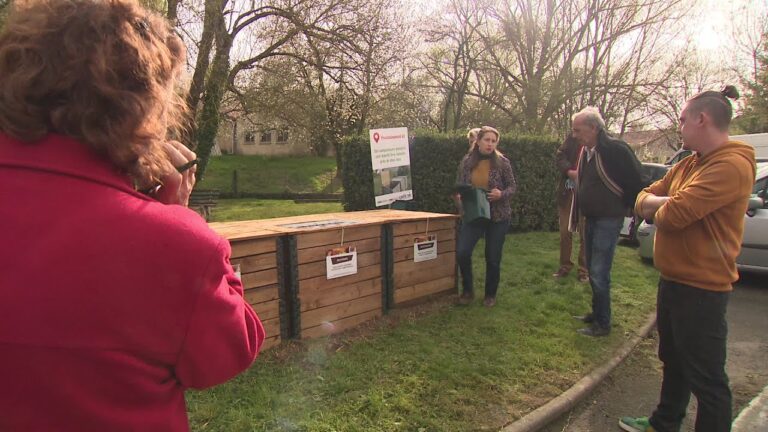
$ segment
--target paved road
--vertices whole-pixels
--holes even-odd
[[[656,357],[657,339],[654,331],[651,338],[647,339],[589,396],[576,408],[543,430],[545,432],[587,432],[620,431],[617,422],[619,417],[627,415],[639,416],[649,415],[656,406],[661,380],[661,364]],[[734,398],[734,418],[768,383],[768,305],[768,275],[745,275],[736,286],[729,303],[728,312],[729,331],[727,368]],[[693,420],[695,416],[695,398],[692,397],[689,413],[682,431],[693,431]]]

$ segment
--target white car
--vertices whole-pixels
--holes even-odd
[[[753,271],[768,272],[768,161],[762,160],[757,165],[756,180],[745,217],[745,224],[741,252],[736,260],[739,269],[745,271]],[[644,220],[637,229],[637,237],[639,245],[638,252],[643,260],[653,260],[653,243],[656,227]]]
[[[641,174],[645,184],[650,184],[664,177],[664,176],[671,166],[672,165],[653,163],[642,163],[641,168]],[[633,215],[624,218],[624,222],[619,234],[620,238],[623,238],[633,243],[637,243],[637,229],[641,221],[639,217]],[[691,154],[688,150],[686,154]]]

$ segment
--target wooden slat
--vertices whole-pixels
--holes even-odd
[[[330,231],[314,232],[296,235],[297,245],[297,249],[304,249],[324,245],[338,245],[341,240],[341,229],[339,228]],[[378,224],[373,226],[355,227],[344,227],[344,243],[350,243],[358,240],[381,237],[381,228]]]
[[[435,268],[448,267],[453,268],[455,264],[455,254],[447,253],[441,253],[443,254],[438,254],[437,259],[419,262],[415,262],[412,260],[407,261],[395,262],[393,268],[395,279],[399,273],[406,273],[416,271],[424,272],[434,270]]]
[[[272,285],[265,286],[249,289],[244,291],[244,296],[246,300],[249,304],[253,304],[260,303],[272,300],[279,298],[279,292],[277,283]]]
[[[394,299],[396,304],[397,304],[445,291],[455,291],[455,279],[453,276],[449,276],[427,282],[394,290]]]
[[[277,267],[277,258],[274,252],[242,257],[230,260],[233,266],[239,264],[241,273],[247,273],[264,270]]]
[[[373,279],[364,281],[351,285],[346,285],[320,291],[313,291],[300,293],[301,312],[350,301],[359,298],[381,293],[382,283],[381,279]]]
[[[279,299],[278,299],[267,302],[264,302],[251,305],[254,310],[257,314],[261,320],[268,320],[276,318],[279,318],[280,313],[279,304]]]
[[[326,336],[335,333],[354,327],[360,324],[374,319],[381,316],[381,310],[375,310],[345,318],[322,325],[316,326],[311,328],[303,329],[301,335],[303,339],[305,339]]]
[[[326,252],[332,246],[328,245],[319,246],[305,249],[299,249],[297,252],[297,257],[299,264],[320,261],[325,261]],[[356,247],[358,254],[380,250],[380,243],[381,237],[355,241],[352,243]]]
[[[250,239],[274,237],[280,233],[264,228],[264,224],[262,220],[253,220],[251,221],[219,222],[209,223],[209,227],[222,236],[230,240],[230,242]]]
[[[315,309],[301,313],[301,325],[302,329],[318,326],[324,323],[333,323],[342,319],[367,312],[375,310],[380,312],[382,297],[379,293],[369,296],[356,299],[350,301],[329,306]]]
[[[406,247],[394,250],[393,253],[393,261],[396,263],[404,261],[413,261],[413,246],[409,247]],[[444,254],[448,253],[455,254],[456,245],[455,240],[447,240],[443,241],[438,241],[438,256]]]
[[[278,272],[276,268],[250,273],[246,273],[241,275],[242,284],[245,289],[255,288],[257,287],[275,284],[278,282]]]
[[[455,229],[456,223],[456,219],[452,218],[446,218],[434,219],[430,218],[429,222],[425,221],[405,222],[394,223],[392,224],[394,236],[398,236],[410,234],[417,234],[424,233],[427,228],[431,231],[447,230],[451,230]]]
[[[247,256],[254,255],[276,251],[276,241],[275,237],[269,237],[271,238],[250,240],[235,241],[231,242],[232,253],[231,258],[237,258]]]
[[[303,280],[299,280],[299,294],[310,291],[330,289],[335,287],[348,285],[362,281],[381,277],[381,265],[374,265],[372,266],[358,268],[358,274],[346,276],[328,280],[325,276],[321,276]]]
[[[265,330],[266,336],[268,338],[276,336],[280,336],[280,319],[271,319],[269,320],[262,320],[262,324]]]
[[[414,238],[420,236],[417,234],[408,234],[410,235],[397,236],[393,238],[393,248],[396,249],[407,247],[412,247]],[[452,230],[443,230],[439,231],[434,231],[429,233],[437,235],[438,242],[446,240],[455,240],[455,232]]]
[[[441,254],[437,259],[418,263],[411,261],[406,261],[394,264],[394,287],[398,288],[406,286],[414,285],[447,276],[455,274],[455,256],[452,254]]]
[[[260,351],[264,351],[269,349],[275,346],[280,344],[281,340],[282,339],[278,336],[275,337],[267,338],[266,337],[261,347]]]
[[[298,270],[299,280],[320,276],[325,276],[327,271],[325,260],[304,264],[299,265]],[[360,254],[358,250],[357,262],[359,268],[373,265],[380,264],[381,260],[381,255],[379,251]]]

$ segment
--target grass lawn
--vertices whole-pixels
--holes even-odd
[[[301,193],[313,193],[322,192],[335,176],[336,164],[335,158],[319,157],[275,157],[228,155],[211,157],[204,177],[196,186],[202,189],[218,189],[224,192],[232,192],[232,185],[233,171],[238,170],[238,188],[240,193],[280,193],[284,192]]]
[[[480,305],[481,297],[469,307],[454,306],[447,296],[429,305],[394,312],[361,330],[329,338],[287,343],[263,353],[249,370],[226,384],[203,392],[188,392],[187,398],[192,431],[449,431],[496,430],[561,393],[601,362],[608,358],[647,318],[654,308],[657,272],[651,267],[641,263],[634,248],[619,246],[613,270],[613,333],[607,338],[590,339],[575,332],[581,325],[570,316],[589,311],[590,285],[577,283],[575,275],[557,282],[551,276],[558,263],[558,233],[526,233],[507,236],[497,306],[489,310]],[[482,241],[475,250],[476,286],[482,287],[484,273]]]
[[[216,207],[212,209],[211,222],[218,222],[248,220],[262,219],[310,214],[314,214],[340,212],[344,211],[340,202],[324,203],[305,203],[297,204],[290,200],[267,200],[245,199],[220,199]]]

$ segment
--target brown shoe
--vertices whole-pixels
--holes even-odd
[[[485,307],[490,308],[496,305],[496,299],[492,297],[488,297],[484,299],[484,303],[483,303]]]
[[[580,274],[578,278],[579,282],[584,283],[588,283],[590,279],[589,280],[589,276],[585,274]]]
[[[459,297],[458,301],[458,305],[468,305],[472,302],[474,298],[474,294],[472,293],[464,293]]]
[[[555,278],[561,278],[567,276],[570,272],[571,271],[564,268],[561,268],[556,272],[551,275]]]

